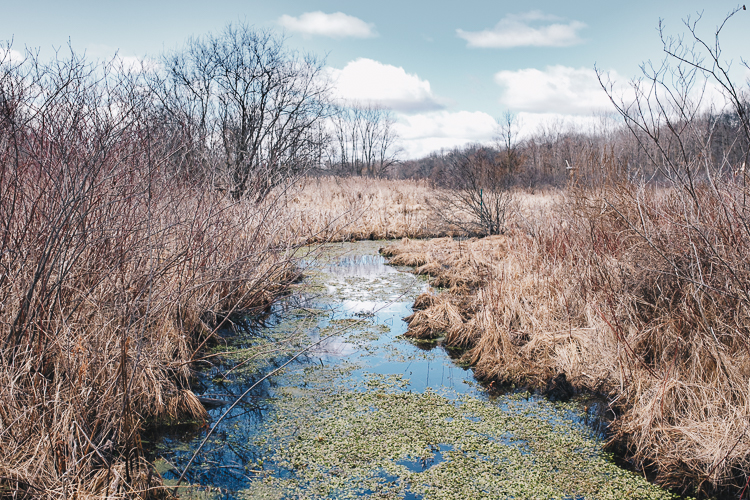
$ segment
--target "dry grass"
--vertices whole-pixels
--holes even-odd
[[[409,319],[409,335],[419,338],[444,337],[444,344],[468,348],[464,358],[473,363],[478,378],[541,387],[561,372],[579,389],[607,394],[618,415],[612,426],[613,443],[624,446],[637,465],[653,471],[660,484],[705,493],[739,490],[744,486],[750,458],[750,437],[747,433],[750,414],[750,347],[746,337],[750,317],[746,297],[749,273],[746,263],[748,238],[741,230],[729,231],[738,224],[740,191],[723,191],[721,198],[708,190],[699,194],[702,214],[714,214],[706,221],[695,216],[686,227],[685,199],[675,190],[661,189],[639,194],[625,185],[603,193],[554,194],[542,211],[527,202],[527,209],[505,236],[461,241],[446,239],[423,241],[406,240],[383,251],[397,263],[413,265],[433,276],[436,284],[446,287],[445,293],[420,297],[418,310]]]
[[[267,306],[297,276],[288,246],[290,225],[278,203],[233,202],[171,171],[166,166],[175,155],[175,147],[159,128],[122,112],[115,102],[132,104],[132,87],[114,81],[107,95],[81,62],[74,60],[50,71],[41,69],[37,80],[0,71],[0,327],[0,498],[141,498],[162,496],[159,477],[143,459],[139,432],[146,423],[172,419],[205,419],[206,411],[191,392],[192,362],[199,358],[201,346],[227,318]]]
[[[430,204],[438,192],[423,181],[356,178],[317,177],[305,179],[296,191],[282,198],[297,220],[297,228],[304,242],[346,241],[355,240],[434,237],[455,233],[455,228],[445,227],[437,221],[434,211]]]
[[[144,424],[170,419],[204,419],[207,413],[190,390],[193,367],[206,341],[234,315],[250,313],[271,303],[295,278],[293,244],[360,239],[440,237],[457,233],[457,228],[440,224],[434,203],[441,193],[419,182],[360,179],[315,178],[276,192],[262,204],[230,200],[210,189],[210,165],[174,130],[154,117],[136,81],[107,79],[74,57],[49,69],[31,65],[27,74],[0,73],[0,455],[0,496],[56,498],[141,498],[163,496],[158,475],[144,461],[139,435]],[[407,241],[387,251],[395,263],[413,265],[448,293],[419,297],[409,334],[422,338],[444,337],[448,345],[465,347],[479,377],[541,386],[561,372],[577,387],[606,393],[620,415],[611,428],[639,466],[653,468],[663,484],[706,491],[745,484],[750,459],[750,331],[750,228],[744,203],[747,193],[731,184],[694,191],[637,189],[623,185],[606,192],[515,194],[507,234],[483,239]]]
[[[24,213],[18,220],[33,238],[54,239],[55,255],[32,251],[19,226],[12,229],[14,244],[7,247],[24,258],[5,260],[7,276],[2,288],[2,369],[0,373],[0,482],[20,494],[55,498],[157,495],[159,480],[142,460],[139,431],[147,421],[206,419],[207,413],[190,390],[191,362],[200,356],[199,347],[228,316],[266,306],[294,277],[294,266],[283,249],[273,248],[275,225],[283,227],[283,218],[274,216],[274,226],[264,222],[265,212],[252,206],[188,197],[178,200],[168,199],[146,201],[130,198],[131,210],[110,198],[124,220],[93,218],[87,232],[74,229],[60,235],[49,234],[57,227],[43,224],[50,212]],[[34,279],[41,272],[43,283]],[[99,229],[108,235],[93,235]]]
[[[301,190],[279,189],[262,204],[230,200],[169,166],[184,145],[173,143],[169,131],[139,119],[125,120],[101,104],[100,85],[81,76],[79,88],[66,81],[27,89],[43,95],[27,97],[20,91],[17,107],[0,107],[0,343],[0,496],[60,498],[160,497],[160,477],[144,462],[139,436],[144,425],[169,420],[204,420],[207,413],[190,390],[194,364],[207,340],[235,315],[249,314],[272,303],[296,277],[292,244],[321,241],[432,235],[426,201],[433,192],[422,183],[358,180],[308,179]],[[44,105],[28,118],[25,106],[36,99]],[[58,69],[42,76],[61,76]],[[23,84],[2,79],[2,85]]]

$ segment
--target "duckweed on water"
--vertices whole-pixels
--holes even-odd
[[[425,280],[387,266],[376,255],[377,243],[356,244],[375,255],[345,256],[332,251],[329,263],[307,270],[306,287],[290,298],[288,306],[262,328],[228,339],[229,347],[221,346],[227,365],[207,373],[206,393],[229,399],[303,346],[334,334],[265,382],[245,407],[238,407],[215,431],[188,475],[189,483],[222,487],[221,498],[273,499],[310,498],[471,499],[475,498],[552,499],[666,499],[674,496],[617,467],[585,422],[583,410],[574,404],[553,403],[522,393],[490,400],[468,371],[456,367],[437,341],[419,346],[401,336],[407,329],[401,318],[411,313],[410,303],[424,289]],[[181,470],[204,435],[200,434],[187,441],[173,440],[163,454]],[[177,477],[177,471],[164,469],[165,478]],[[199,488],[190,488],[194,496],[207,493]],[[353,246],[342,246],[337,251],[348,252]],[[214,419],[224,410],[214,410]]]
[[[663,499],[675,497],[633,474],[618,468],[589,429],[571,422],[570,414],[580,411],[575,406],[528,399],[528,395],[511,395],[493,403],[470,396],[440,394],[429,390],[422,394],[405,391],[406,381],[400,377],[373,377],[364,380],[359,390],[338,390],[332,386],[287,394],[278,401],[275,417],[266,430],[266,438],[256,446],[274,443],[267,451],[275,465],[287,473],[257,480],[242,494],[246,498],[402,498],[408,494],[433,499],[483,498],[534,498]]]

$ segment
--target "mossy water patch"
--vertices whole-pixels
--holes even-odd
[[[261,498],[258,494],[295,498],[403,498],[416,495],[431,499],[484,498],[539,498],[660,499],[677,498],[634,474],[620,469],[602,449],[602,444],[591,431],[571,418],[578,410],[575,405],[552,403],[522,394],[504,396],[495,402],[469,395],[441,394],[430,390],[420,393],[407,392],[405,380],[399,377],[374,376],[362,381],[358,389],[340,389],[341,385],[314,388],[282,397],[275,406],[275,417],[256,446],[265,447],[277,470],[273,477],[258,478],[243,493],[244,498]],[[413,464],[425,464],[421,469]]]
[[[492,400],[468,370],[457,366],[440,343],[418,344],[402,337],[407,325],[400,319],[412,313],[411,302],[423,291],[424,279],[393,269],[375,256],[355,259],[333,253],[330,262],[308,271],[305,286],[284,301],[277,316],[270,315],[259,330],[240,332],[228,341],[231,353],[222,358],[226,363],[206,373],[204,395],[232,400],[302,347],[326,339],[260,385],[218,425],[187,474],[187,482],[220,487],[224,498],[525,498],[671,498],[669,494],[614,465],[575,404],[553,404],[528,395],[501,396]],[[204,436],[205,428],[183,438],[174,433],[158,451],[181,471]],[[215,420],[224,408],[211,410]],[[349,252],[352,247],[343,246],[336,251]],[[176,470],[164,472],[173,479]]]

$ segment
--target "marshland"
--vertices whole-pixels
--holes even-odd
[[[750,160],[750,108],[747,82],[735,77],[718,44],[725,26],[743,22],[745,7],[738,7],[707,38],[690,19],[674,39],[660,27],[664,63],[642,65],[642,74],[624,91],[599,70],[599,90],[610,99],[612,114],[600,116],[586,129],[550,123],[524,135],[510,111],[497,120],[494,141],[438,150],[423,157],[403,158],[395,115],[386,105],[339,100],[323,59],[288,48],[284,36],[240,22],[195,38],[151,64],[92,59],[70,47],[47,59],[30,49],[19,53],[9,42],[0,56],[0,498],[749,498],[750,490],[750,202],[746,167]],[[708,87],[718,89],[722,100],[709,102]]]

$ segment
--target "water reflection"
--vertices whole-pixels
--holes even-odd
[[[355,254],[342,256],[325,265],[324,272],[334,277],[348,277],[371,278],[378,277],[399,272],[396,268],[387,264],[385,259],[379,255],[359,255]]]
[[[476,384],[471,371],[455,364],[457,353],[425,344],[414,344],[400,337],[407,331],[407,324],[401,319],[411,314],[413,299],[427,287],[424,279],[389,266],[377,253],[377,244],[361,243],[354,245],[336,247],[342,250],[355,249],[360,253],[330,256],[319,268],[318,274],[309,273],[308,281],[324,285],[318,292],[301,291],[286,298],[260,316],[232,326],[224,332],[228,356],[215,358],[214,364],[200,373],[194,391],[201,396],[232,403],[265,375],[283,365],[301,348],[326,337],[330,337],[295,360],[281,372],[261,382],[231,411],[217,428],[187,474],[187,483],[221,489],[214,498],[233,498],[261,473],[283,477],[290,474],[289,469],[274,462],[252,443],[264,443],[262,429],[282,393],[304,392],[312,385],[339,384],[339,388],[355,390],[374,375],[396,375],[404,382],[403,390],[422,393],[429,389],[454,400],[465,394],[488,399],[487,393]],[[176,479],[208,431],[208,426],[181,425],[170,427],[147,439],[158,442],[151,450],[153,460],[159,457],[174,468],[163,473],[166,479]],[[405,459],[402,464],[415,471],[423,471],[443,461],[443,454],[453,448],[442,443],[421,457]],[[209,410],[212,423],[216,421],[229,407],[219,405]],[[406,498],[420,498],[406,491]]]

